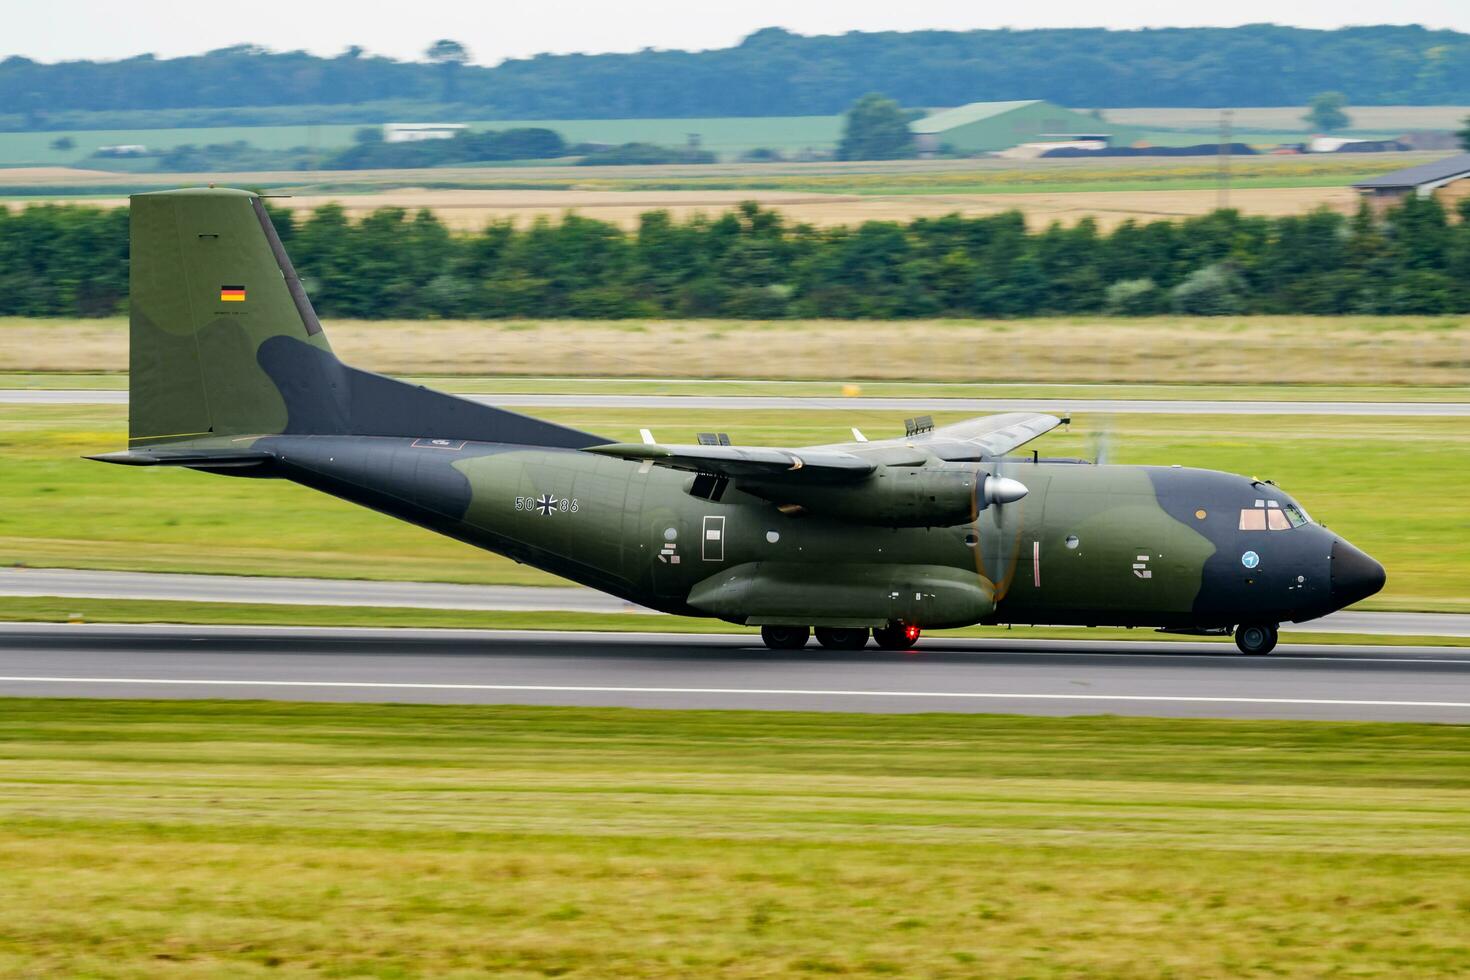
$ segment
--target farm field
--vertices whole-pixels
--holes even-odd
[[[1050,384],[1357,385],[1464,386],[1470,365],[1470,321],[1454,317],[1280,317],[1045,318],[1026,320],[801,321],[679,320],[331,321],[327,326],[335,351],[351,364],[396,375],[482,375],[814,380]],[[123,318],[56,320],[0,318],[0,372],[90,373],[126,370],[128,326]]]
[[[976,218],[1019,209],[1034,230],[1058,222],[1068,226],[1090,216],[1105,231],[1127,221],[1143,222],[1204,215],[1218,208],[1221,199],[1215,189],[1027,192],[875,195],[871,194],[821,194],[793,191],[720,191],[477,190],[408,188],[355,194],[323,193],[297,194],[276,203],[302,216],[327,203],[341,204],[352,219],[359,219],[382,207],[432,210],[448,227],[460,231],[479,231],[492,222],[509,221],[523,228],[538,220],[558,221],[569,212],[607,222],[629,230],[638,228],[642,215],[651,210],[667,210],[679,221],[701,214],[714,219],[743,201],[755,201],[765,208],[781,211],[789,221],[820,226],[858,225],[868,221],[902,221],[955,214]],[[1231,192],[1229,204],[1251,214],[1274,216],[1299,214],[1323,207],[1350,214],[1359,205],[1356,193],[1347,187],[1305,187],[1297,188],[1243,188]],[[117,207],[127,204],[125,197],[88,200],[94,206]]]
[[[1377,135],[1391,137],[1413,130],[1431,130],[1452,131],[1459,129],[1470,112],[1470,106],[1348,106],[1345,110],[1349,118],[1349,132],[1353,135]],[[1120,124],[1193,130],[1207,132],[1217,129],[1221,110],[1217,108],[1113,108],[1102,110],[1106,119]],[[1305,107],[1239,107],[1231,109],[1233,127],[1264,132],[1290,132],[1306,134],[1311,130],[1303,120]]]
[[[1462,972],[1470,841],[1470,744],[1457,726],[927,715],[903,716],[502,707],[447,707],[8,699],[0,726],[0,897],[8,910],[0,940],[0,971],[10,975],[158,976],[483,975],[619,976],[848,974],[1204,977],[1258,974],[1451,977]]]
[[[235,480],[166,468],[135,469],[88,462],[80,456],[124,446],[127,409],[118,405],[65,406],[9,406],[0,418],[0,500],[0,564],[111,569],[546,585],[559,581],[539,571],[280,481]],[[1470,422],[1453,418],[1408,418],[1124,415],[1108,419],[1084,416],[1038,443],[1051,455],[1092,456],[1097,432],[1109,430],[1111,457],[1115,462],[1196,465],[1274,479],[1328,525],[1382,561],[1388,570],[1388,589],[1365,604],[1369,608],[1470,612],[1470,525],[1461,490],[1470,478]],[[895,430],[900,420],[894,412],[863,410],[859,405],[853,411],[703,410],[564,408],[537,414],[619,440],[636,440],[638,428],[649,427],[666,439],[689,438],[697,431],[729,431],[737,443],[803,445],[845,440],[854,424],[873,436]],[[941,425],[963,415],[937,413]]]
[[[754,148],[772,148],[791,155],[807,151],[830,152],[840,139],[844,118],[839,115],[817,116],[617,119],[457,120],[478,131],[541,126],[557,131],[569,144],[647,142],[663,145],[684,145],[694,135],[701,146],[727,160]],[[156,151],[186,144],[202,145],[244,141],[258,148],[277,150],[305,146],[327,154],[351,144],[355,131],[367,123],[309,125],[224,126],[157,128],[146,126],[0,133],[0,167],[75,164],[103,146],[138,143]],[[1148,129],[1146,140],[1157,145],[1186,145],[1217,140],[1220,109],[1117,108],[1102,110],[1106,121]],[[1410,130],[1458,130],[1470,107],[1446,106],[1349,107],[1350,135],[1389,138]],[[1249,144],[1272,144],[1310,133],[1302,107],[1233,108],[1233,138]],[[66,136],[76,144],[70,149],[54,149],[51,143]]]
[[[1032,191],[1213,189],[1218,176],[1215,158],[1064,159],[1018,161],[998,159],[633,166],[566,167],[562,166],[448,167],[424,169],[336,171],[291,171],[224,174],[127,174],[53,166],[0,169],[0,196],[31,198],[73,195],[114,196],[142,189],[211,182],[290,189],[302,193],[343,193],[414,187],[437,189],[651,191],[690,190],[798,191],[840,194],[1015,193]],[[1443,157],[1446,152],[1417,152],[1239,157],[1231,161],[1232,188],[1342,187],[1362,178]]]
[[[792,153],[809,150],[830,151],[841,137],[842,116],[799,116],[787,117],[641,119],[621,120],[462,120],[475,131],[538,127],[556,130],[570,144],[588,142],[616,144],[638,142],[683,146],[696,133],[703,148],[728,158],[761,146]],[[367,124],[296,125],[153,129],[146,128],[33,132],[0,132],[0,166],[68,165],[84,159],[101,146],[131,144],[146,145],[150,150],[169,149],[186,144],[201,145],[245,141],[258,148],[277,150],[304,146],[318,149],[325,155],[352,144],[355,131]],[[49,145],[60,137],[69,137],[77,144],[71,150],[56,150]]]

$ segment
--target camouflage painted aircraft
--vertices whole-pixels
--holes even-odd
[[[1062,422],[1049,414],[1005,414],[935,428],[925,419],[909,420],[903,437],[800,448],[738,446],[719,434],[702,435],[696,444],[624,443],[351,368],[337,359],[258,196],[235,190],[199,189],[137,195],[131,203],[131,403],[129,449],[91,458],[132,465],[172,465],[224,475],[285,478],[654,609],[758,626],[768,647],[794,650],[812,633],[829,649],[909,648],[923,629],[1006,623],[1151,627],[1183,633],[1233,635],[1242,652],[1262,655],[1274,647],[1279,622],[1315,618],[1376,593],[1386,580],[1378,562],[1311,520],[1297,502],[1272,484],[1220,472],[1175,467],[1122,466],[1006,455]]]

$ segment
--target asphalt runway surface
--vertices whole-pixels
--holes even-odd
[[[1227,643],[1083,642],[925,639],[917,652],[832,653],[813,645],[802,651],[773,653],[748,637],[640,634],[239,627],[35,625],[0,626],[0,696],[518,704],[878,712],[975,712],[1050,715],[1103,714],[1191,717],[1422,721],[1470,724],[1470,650],[1287,645],[1265,658],[1242,657]]]
[[[583,587],[497,586],[437,583],[102,571],[60,569],[0,568],[0,596],[118,599],[526,612],[551,611],[610,614],[634,612],[654,615],[653,611]],[[1404,613],[1349,610],[1285,628],[1290,631],[1412,636],[1470,637],[1470,615],[1447,613]]]
[[[753,410],[859,410],[905,412],[969,412],[977,414],[1017,411],[1116,414],[1401,416],[1414,417],[1470,417],[1470,402],[1249,401],[1245,400],[1140,400],[1084,398],[1012,398],[856,397],[543,394],[508,393],[502,394],[466,394],[459,396],[472,401],[509,408],[579,408]],[[75,390],[19,389],[0,391],[0,404],[127,404],[128,392],[115,390]]]

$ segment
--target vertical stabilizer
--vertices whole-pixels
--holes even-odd
[[[245,191],[224,189],[193,189],[134,195],[131,200],[130,321],[130,443],[218,435],[265,434],[283,432],[289,416],[283,394],[261,366],[257,355],[262,345],[276,336],[292,338],[330,355],[330,347],[258,196]],[[335,361],[330,356],[316,360],[320,366]]]
[[[134,448],[200,438],[299,434],[446,438],[575,449],[610,441],[605,438],[346,366],[334,356],[310,302],[257,194],[213,187],[142,194],[131,197],[130,444]]]

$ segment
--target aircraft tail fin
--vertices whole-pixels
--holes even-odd
[[[288,419],[283,396],[257,360],[261,346],[277,338],[289,338],[330,358],[332,351],[258,196],[244,191],[211,188],[136,194],[130,201],[130,443],[283,431]]]
[[[137,447],[205,438],[283,434],[408,436],[580,448],[610,440],[349,367],[335,357],[304,289],[258,195],[240,190],[207,188],[146,193],[131,198],[130,337],[130,445]]]

